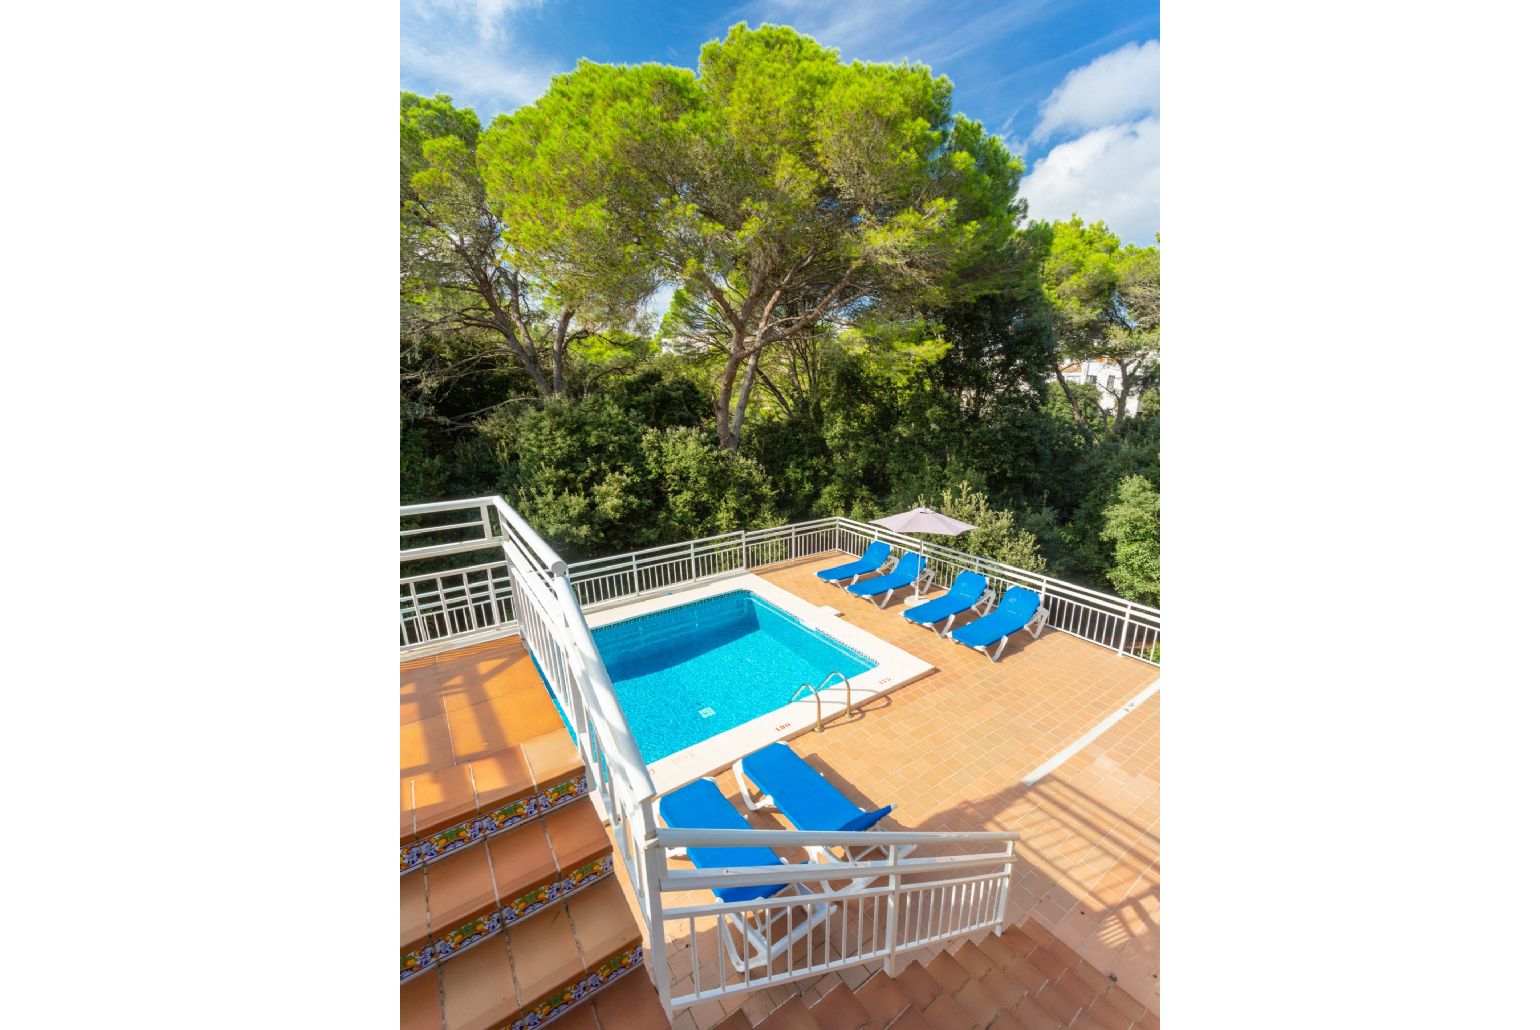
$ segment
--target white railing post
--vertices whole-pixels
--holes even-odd
[[[1117,654],[1122,657],[1125,652],[1125,646],[1132,613],[1132,606],[1131,603],[1125,606],[1125,610],[1123,624],[1117,649]]]
[[[899,871],[900,847],[896,845],[888,845],[888,863],[893,872],[889,875],[888,918],[887,935],[884,963],[885,972],[891,977],[897,975],[896,950],[897,952],[898,904],[901,876]]]
[[[747,536],[745,531],[740,530],[739,533],[742,563],[741,567],[744,572],[748,572],[749,564],[748,547]]]
[[[1000,896],[994,931],[997,936],[1001,934],[1008,910],[1008,897],[1014,854],[1014,842],[1008,842],[1006,849],[1006,860],[1001,885]]]
[[[642,852],[643,888],[644,900],[643,908],[652,960],[654,986],[667,1014],[671,1017],[673,1012],[670,995],[670,973],[662,912],[661,878],[666,864],[664,848],[653,838],[644,843]],[[644,823],[650,821],[644,815]],[[698,983],[693,989],[699,991]]]
[[[695,545],[695,540],[691,539],[689,546],[690,572],[690,580],[693,581],[698,578]]]

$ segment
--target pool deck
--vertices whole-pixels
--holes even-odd
[[[1021,780],[1066,750],[1158,679],[1159,669],[1060,632],[1014,638],[998,662],[906,622],[897,596],[884,610],[816,580],[812,571],[849,559],[838,551],[759,570],[755,574],[815,605],[834,605],[848,621],[935,666],[938,671],[868,703],[851,718],[833,717],[822,732],[805,732],[790,741],[793,748],[866,809],[892,803],[897,809],[883,827],[929,830],[1014,830],[1022,836],[1012,880],[1008,922],[1034,917],[1154,1012],[1159,1010],[1159,692],[1028,787]],[[795,992],[818,997],[837,986],[841,976],[831,976],[693,1008],[674,1017],[675,1028],[705,1030],[740,1003],[755,1020]],[[689,963],[683,940],[670,940],[669,962],[675,981],[686,975]],[[790,828],[767,810],[747,816],[755,826]],[[737,786],[730,772],[717,776],[724,793],[737,800]],[[684,894],[669,896],[671,906],[707,900]]]

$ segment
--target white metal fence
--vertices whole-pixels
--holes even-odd
[[[661,913],[668,939],[684,939],[690,960],[688,977],[670,987],[674,1006],[689,1005],[879,961],[893,974],[901,953],[999,926],[1004,922],[1016,834],[1001,832],[947,833],[934,832],[832,833],[703,830],[660,828],[658,841],[666,847],[725,846],[740,844],[855,848],[864,856],[878,851],[879,859],[737,868],[668,870],[660,881],[664,893],[783,884],[789,889],[770,898],[664,907]],[[919,856],[913,851],[944,848],[963,853]]]
[[[974,570],[988,577],[998,596],[1009,586],[1024,586],[1041,594],[1051,627],[1151,664],[1159,664],[1160,612],[1156,608],[858,521],[837,517],[716,536],[571,564],[570,578],[585,608],[600,608],[719,577],[833,550],[857,555],[875,538],[905,550],[924,550],[928,569],[941,587],[949,586],[959,571]]]
[[[655,790],[584,617],[583,611],[831,550],[858,554],[874,536],[906,549],[920,549],[921,541],[853,520],[834,518],[710,537],[567,566],[501,497],[402,506],[401,650],[411,655],[517,631],[574,731],[591,790],[610,826],[642,915],[658,994],[671,1009],[880,960],[890,966],[902,952],[1003,925],[1016,834],[991,832],[822,832],[664,828],[657,825]],[[1018,584],[1040,591],[1054,627],[1145,661],[1158,662],[1159,610],[961,552],[926,543],[928,565],[943,586],[964,568],[983,572],[1000,588]],[[734,846],[802,850],[853,848],[882,852],[882,859],[714,869],[668,868],[666,849]],[[708,893],[701,903],[664,908],[664,895],[737,886],[774,884],[788,889],[766,899],[724,904]],[[671,986],[667,941],[689,939],[692,966],[689,981]]]

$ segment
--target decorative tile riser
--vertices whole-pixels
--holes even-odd
[[[608,854],[573,869],[554,881],[465,924],[443,937],[432,941],[421,949],[401,956],[400,981],[404,983],[457,955],[504,929],[531,917],[540,911],[600,881],[613,873],[613,857]]]
[[[599,964],[592,973],[542,1001],[529,1007],[510,1023],[501,1025],[498,1030],[535,1030],[556,1020],[572,1008],[582,1003],[626,974],[643,967],[643,947],[639,944],[633,947],[620,950]]]
[[[400,847],[400,874],[442,859],[469,845],[514,828],[587,794],[589,790],[585,773],[573,778],[512,802],[487,815],[479,815],[425,838]]]

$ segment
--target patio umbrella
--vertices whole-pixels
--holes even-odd
[[[953,518],[927,507],[917,507],[909,511],[874,520],[874,524],[901,533],[926,533],[947,536],[955,536],[972,530],[978,527]]]
[[[975,526],[958,520],[927,507],[917,507],[909,511],[874,520],[874,524],[898,532],[908,534],[914,533],[956,536],[976,528]],[[914,594],[905,601],[908,606],[920,602],[918,584]],[[920,554],[924,555],[925,541],[922,537]]]

